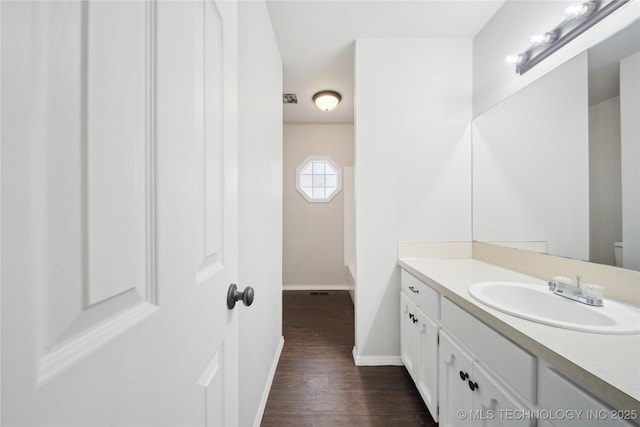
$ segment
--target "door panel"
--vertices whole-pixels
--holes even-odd
[[[235,2],[182,1],[62,2],[2,2],[2,242],[2,422],[7,425],[198,425],[237,425],[237,311],[226,310],[226,287],[237,279],[236,112],[236,6]]]
[[[143,295],[146,287],[147,271],[146,247],[153,247],[147,240],[148,214],[153,207],[152,193],[153,185],[147,178],[147,172],[152,166],[153,140],[148,133],[152,110],[145,88],[152,82],[151,68],[147,69],[144,59],[151,54],[150,29],[153,25],[153,3],[133,2],[118,4],[111,2],[88,2],[80,4],[83,12],[80,45],[82,83],[80,104],[84,104],[84,115],[76,132],[87,137],[81,137],[81,155],[79,167],[84,184],[82,190],[84,249],[87,258],[84,265],[86,286],[85,305],[90,306],[132,289]]]
[[[146,87],[152,79],[152,70],[145,67],[145,56],[151,54],[148,36],[152,25],[154,3],[122,3],[91,2],[35,6],[31,4],[3,7],[3,18],[14,13],[39,16],[41,25],[29,53],[36,56],[38,74],[33,74],[26,95],[31,97],[32,108],[16,119],[15,126],[26,126],[31,135],[25,135],[22,161],[7,157],[8,192],[20,192],[26,203],[9,207],[29,237],[29,256],[15,263],[29,270],[35,292],[33,298],[37,308],[33,322],[35,384],[42,385],[154,311],[155,277],[154,267],[155,251],[153,215],[153,183],[152,175],[154,142],[148,133],[152,117]],[[3,83],[12,81],[19,69],[13,64],[18,58],[9,56],[3,63]],[[4,94],[7,100],[24,94]],[[7,145],[21,141],[17,139],[7,139]],[[14,124],[9,114],[9,133]],[[17,270],[16,276],[28,277]]]
[[[225,388],[224,379],[224,348],[222,347],[213,357],[209,362],[198,381],[198,385],[205,387],[205,424],[207,427],[212,426],[221,426],[225,425],[225,421],[224,392]]]
[[[473,411],[477,414],[484,414],[489,416],[481,417],[479,425],[484,426],[491,426],[528,427],[535,426],[536,422],[531,412],[508,391],[488,374],[478,364],[474,364],[473,371],[473,380],[477,383],[479,387],[473,391]],[[508,416],[513,414],[520,415],[518,416]]]
[[[196,48],[200,57],[197,68],[196,87],[197,116],[196,155],[198,160],[196,169],[197,217],[197,227],[200,238],[197,244],[196,263],[198,270],[198,283],[201,283],[223,265],[224,245],[221,232],[224,226],[224,208],[222,196],[224,179],[223,156],[224,141],[223,115],[224,85],[223,72],[224,32],[222,18],[217,6],[212,2],[202,2],[202,15],[196,24],[201,35],[198,39]]]
[[[402,337],[401,342],[402,347],[401,352],[402,361],[410,374],[414,382],[418,383],[419,342],[418,327],[413,320],[413,316],[415,316],[417,309],[414,303],[403,293],[401,293],[401,333]]]
[[[462,413],[466,415],[472,406],[472,397],[467,383],[472,373],[473,362],[470,356],[452,340],[449,335],[441,330],[440,334],[439,359],[440,372],[438,389],[440,406],[439,417],[439,424],[445,426],[469,426],[474,425],[474,421],[465,416],[461,416]]]
[[[434,419],[434,421],[438,422],[438,337],[439,327],[431,318],[418,309],[416,315],[419,321],[419,345],[420,349],[418,354],[420,355],[418,380],[416,384],[418,389]]]

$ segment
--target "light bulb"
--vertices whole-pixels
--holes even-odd
[[[538,34],[530,37],[530,44],[533,45],[539,44],[544,42],[545,36],[544,34]]]
[[[508,56],[505,58],[505,62],[510,63],[521,64],[527,61],[528,59],[528,54],[526,53],[521,53],[517,55],[512,55]]]
[[[591,14],[595,10],[596,6],[595,1],[590,1],[580,4],[575,4],[568,7],[564,9],[564,14],[569,18],[578,18],[585,17]]]
[[[547,32],[543,35],[543,40],[541,41],[545,44],[551,44],[557,40],[558,38],[558,32],[554,30],[555,31],[551,31]]]

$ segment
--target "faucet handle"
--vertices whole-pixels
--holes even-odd
[[[602,299],[604,294],[604,290],[601,286],[594,284],[585,284],[582,288],[582,295],[589,298],[598,299]]]
[[[580,287],[580,280],[582,279],[582,275],[576,275],[577,285],[576,285],[579,289]]]
[[[559,283],[560,284],[570,285],[572,284],[572,280],[570,278],[563,276],[554,276],[552,280]]]

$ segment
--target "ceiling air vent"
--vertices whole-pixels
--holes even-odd
[[[283,94],[283,103],[286,104],[297,104],[297,95],[295,94]]]

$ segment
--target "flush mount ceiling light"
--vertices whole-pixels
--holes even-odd
[[[541,35],[532,36],[530,40],[530,47],[518,55],[513,55],[506,58],[504,62],[515,63],[517,74],[523,74],[556,51],[630,0],[590,0],[570,6],[565,8],[562,15],[563,21],[551,30]]]
[[[341,99],[341,96],[338,92],[327,90],[321,91],[315,94],[312,99],[319,109],[327,112],[333,110],[337,106]]]

